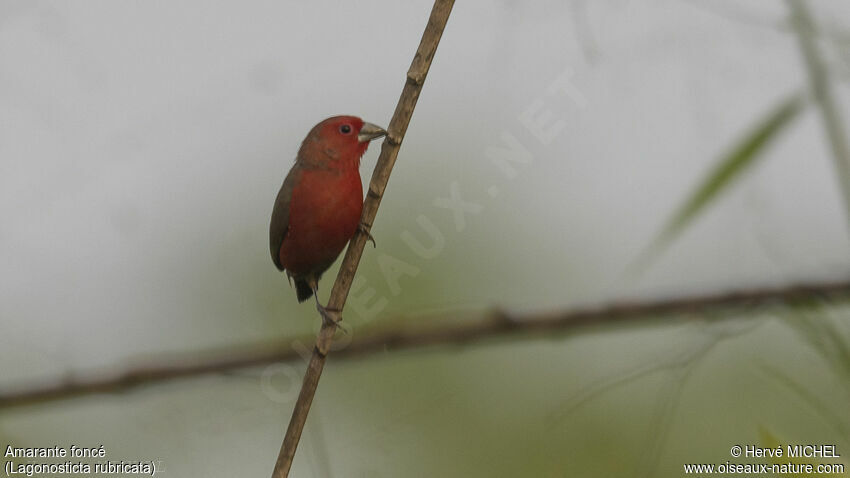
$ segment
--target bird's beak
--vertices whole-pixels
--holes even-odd
[[[363,126],[362,126],[358,135],[358,141],[362,143],[371,141],[372,140],[387,135],[387,131],[380,127],[372,123],[364,122]]]

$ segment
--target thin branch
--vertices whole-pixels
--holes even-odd
[[[593,326],[610,326],[660,320],[673,316],[686,320],[705,320],[706,315],[700,312],[770,305],[795,305],[824,300],[850,300],[850,281],[845,282],[808,284],[776,289],[756,289],[704,296],[687,297],[668,300],[637,302],[621,302],[595,308],[517,315],[510,315],[500,311],[492,311],[474,322],[462,317],[441,317],[419,323],[438,323],[438,326],[391,330],[358,337],[344,348],[335,352],[335,357],[348,359],[395,351],[434,346],[464,345],[491,338],[542,335],[571,332]],[[102,370],[62,380],[8,387],[0,395],[0,408],[32,405],[104,393],[117,393],[152,384],[239,369],[300,360],[302,355],[291,344],[302,343],[297,338],[284,341],[208,351],[204,353],[174,355],[144,362],[122,371]]]
[[[797,34],[802,54],[806,64],[812,93],[819,107],[829,143],[832,151],[839,182],[844,199],[847,222],[850,226],[850,147],[845,136],[846,132],[843,121],[837,107],[837,101],[832,91],[832,87],[827,68],[822,58],[815,40],[817,28],[807,8],[802,0],[787,0],[791,13],[791,23]]]
[[[387,130],[388,134],[385,140],[368,188],[367,196],[364,202],[361,222],[369,230],[374,221],[390,175],[432,61],[455,0],[435,0],[429,20],[407,75],[406,82]],[[288,476],[294,456],[336,329],[334,324],[324,324],[320,331],[280,451],[271,478],[284,478]],[[328,305],[329,309],[342,311],[352,284],[368,235],[368,231],[358,231],[350,242],[332,290]]]

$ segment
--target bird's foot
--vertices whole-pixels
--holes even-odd
[[[340,329],[344,333],[348,333],[348,329],[341,324],[342,319],[340,310],[323,306],[317,302],[316,307],[322,318],[323,326],[334,326]]]
[[[367,240],[372,242],[373,246],[373,248],[376,248],[376,243],[374,238],[371,234],[369,230],[370,228],[365,223],[361,222],[358,226],[358,230],[362,233],[367,236]]]

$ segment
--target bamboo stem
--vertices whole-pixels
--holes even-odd
[[[407,74],[406,82],[392,118],[387,128],[388,132],[370,182],[360,222],[366,226],[366,231],[358,231],[351,240],[336,278],[327,307],[332,310],[342,311],[352,284],[368,235],[368,231],[373,223],[402,142],[455,0],[436,0],[419,46]],[[336,324],[323,324],[318,336],[279,454],[271,478],[284,478],[288,476],[294,456],[336,329]]]

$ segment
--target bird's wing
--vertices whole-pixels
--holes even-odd
[[[297,183],[302,171],[301,165],[297,162],[289,172],[280,189],[275,202],[270,225],[270,250],[273,261],[279,270],[283,271],[284,268],[280,261],[280,250],[289,228],[289,223],[290,203],[294,187]]]

